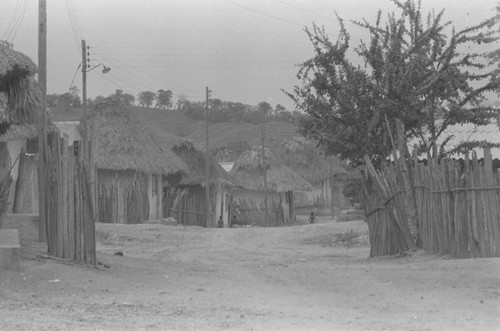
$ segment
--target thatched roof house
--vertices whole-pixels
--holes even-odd
[[[128,106],[114,100],[108,100],[97,105],[90,113],[87,122],[89,127],[88,131],[90,134],[90,127],[92,120],[92,116],[95,116],[97,147],[96,164],[98,169],[123,170],[134,170],[146,173],[165,174],[169,174],[182,173],[187,174],[189,170],[186,165],[176,154],[171,151],[163,149],[157,142],[156,138],[153,133],[145,128],[137,117],[132,114]]]
[[[282,161],[275,156],[269,149],[265,148],[265,167],[263,166],[262,147],[254,147],[240,155],[230,172],[242,185],[244,189],[233,192],[234,210],[233,215],[245,223],[255,224],[265,226],[276,226],[295,219],[295,210],[294,195],[293,191],[298,190],[312,190],[311,185],[297,173],[290,168],[282,164]],[[263,178],[266,173],[267,189]]]
[[[88,131],[90,135],[91,122],[95,122],[96,142],[96,158],[99,220],[103,222],[120,223],[141,223],[148,219],[162,219],[163,181],[165,175],[183,175],[188,173],[188,166],[172,151],[162,149],[153,133],[145,128],[137,117],[131,112],[129,107],[118,101],[109,99],[93,107],[87,119]]]
[[[38,114],[41,109],[42,99],[42,92],[37,82],[32,76],[38,71],[35,64],[30,58],[23,54],[12,49],[10,45],[0,41],[0,92],[5,93],[7,104],[5,108],[5,116],[2,116],[1,121],[17,124],[36,123],[36,119]]]
[[[210,194],[210,213],[209,222],[207,225],[206,190],[207,186],[206,175],[206,154],[201,149],[196,147],[193,142],[185,140],[173,146],[173,151],[189,166],[189,174],[181,179],[177,186],[165,190],[166,194],[164,216],[174,216],[180,224],[188,225],[209,226],[216,226],[220,219],[225,226],[229,226],[229,202],[231,194],[231,189],[238,186],[237,181],[233,178],[211,157],[209,164],[210,177],[208,182]]]
[[[188,175],[183,177],[180,183],[182,185],[200,185],[204,187],[206,186],[206,176],[205,172],[206,168],[206,157],[204,151],[195,147],[194,143],[187,140],[185,140],[173,146],[174,153],[186,163],[189,169]],[[214,160],[210,158],[209,170],[210,174],[210,184],[213,184],[225,186],[237,186],[237,181],[233,178]]]
[[[35,180],[18,180],[18,178],[36,178],[37,168],[37,162],[34,157],[24,158],[26,152],[37,153],[37,134],[36,126],[42,107],[43,98],[41,89],[34,77],[37,71],[35,63],[27,56],[12,49],[12,45],[0,40],[0,179],[6,178],[6,175],[10,173],[12,180],[8,201],[10,212],[26,212],[33,213],[38,211],[38,192]],[[55,127],[50,126],[51,131],[55,131]]]
[[[265,160],[268,191],[286,192],[296,190],[311,190],[311,185],[301,176],[290,168],[282,164],[282,161],[275,156],[269,149],[265,148]],[[254,147],[240,155],[230,172],[246,189],[250,190],[261,191],[265,190],[263,162],[261,147]]]

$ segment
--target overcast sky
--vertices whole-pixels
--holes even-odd
[[[311,56],[311,48],[309,40],[303,30],[314,22],[325,27],[333,38],[339,32],[334,10],[345,20],[359,20],[365,18],[373,23],[378,9],[389,11],[396,9],[389,0],[90,0],[47,0],[48,22],[48,93],[63,93],[68,91],[81,59],[81,39],[85,39],[90,48],[90,65],[102,63],[113,69],[104,76],[98,68],[88,74],[88,96],[108,95],[118,89],[134,95],[146,90],[170,89],[176,95],[183,94],[190,100],[204,100],[206,85],[212,90],[212,96],[220,99],[255,104],[264,100],[274,105],[280,103],[291,109],[293,105],[280,89],[291,90],[298,82],[295,77],[297,64]],[[28,55],[37,63],[37,44],[38,0],[0,0],[0,38],[13,42],[15,49]],[[446,9],[445,19],[454,21],[457,27],[475,24],[494,14],[498,0],[422,0],[423,9]],[[354,44],[366,36],[363,31],[352,24],[348,24]],[[73,84],[81,89],[81,75],[78,71]]]

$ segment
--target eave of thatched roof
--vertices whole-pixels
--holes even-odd
[[[230,173],[234,177],[242,184],[245,189],[259,191],[265,191],[264,174],[266,170],[267,187],[268,191],[274,191],[283,192],[295,190],[312,190],[311,185],[300,175],[287,166],[280,164],[280,160],[266,148],[265,153],[266,158],[265,163],[266,164],[265,171],[262,162],[262,148],[253,147],[253,148],[243,153],[235,163]]]
[[[89,135],[92,119],[95,114],[95,128],[98,146],[96,160],[97,167],[101,169],[118,170],[135,170],[147,173],[161,174],[170,175],[178,173],[188,174],[188,167],[176,154],[171,151],[162,149],[158,143],[153,133],[145,128],[137,117],[131,113],[129,107],[115,100],[108,100],[98,105],[89,113],[87,121]],[[80,132],[83,128],[80,124]]]
[[[30,139],[37,138],[39,133],[38,132],[37,127],[33,124],[26,123],[22,124],[13,124],[6,122],[2,122],[0,119],[0,132],[2,132],[0,135],[0,142],[6,142],[21,139]],[[57,127],[51,123],[48,123],[47,129],[49,133],[54,133],[58,131]]]
[[[174,153],[182,159],[187,165],[189,169],[189,172],[187,176],[183,177],[180,183],[182,185],[199,185],[206,186],[206,157],[202,150],[199,149],[190,141],[185,140],[173,146]],[[236,180],[231,176],[212,158],[210,158],[209,168],[210,184],[214,184],[229,187],[235,187],[239,186]]]
[[[36,123],[39,114],[42,109],[43,96],[40,86],[33,76],[37,71],[37,67],[31,59],[25,55],[12,49],[10,44],[0,41],[0,92],[4,92],[7,100],[4,116],[0,117],[0,122],[4,122],[17,124]]]
[[[26,77],[34,75],[37,71],[37,68],[34,62],[27,56],[23,54],[12,49],[11,45],[9,45],[4,42],[0,42],[0,91],[4,91],[5,86],[14,78],[19,77]]]
[[[0,141],[5,142],[24,138],[29,139],[37,137],[38,133],[36,127],[31,124],[22,124],[18,125],[10,125],[6,132],[0,136]]]

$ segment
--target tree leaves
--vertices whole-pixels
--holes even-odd
[[[400,12],[390,14],[382,24],[382,15],[379,10],[374,26],[366,20],[353,23],[368,30],[371,37],[354,51],[364,62],[364,66],[354,66],[350,58],[350,36],[339,16],[339,30],[336,42],[332,42],[324,28],[313,25],[311,29],[306,29],[315,55],[301,64],[297,77],[301,80],[301,86],[295,86],[293,93],[286,93],[294,100],[296,108],[306,113],[299,121],[299,133],[315,141],[326,154],[337,154],[343,159],[348,159],[354,162],[362,162],[365,154],[373,159],[386,157],[390,152],[389,132],[385,120],[391,123],[397,118],[404,122],[407,138],[415,136],[425,140],[423,144],[436,158],[438,150],[437,141],[449,125],[469,122],[477,124],[486,124],[492,116],[490,107],[481,106],[485,92],[499,90],[498,69],[487,67],[487,55],[470,51],[474,45],[492,43],[498,40],[498,35],[491,30],[497,22],[493,18],[458,32],[452,31],[446,34],[452,23],[443,21],[444,11],[428,13],[425,23],[419,2],[392,0]],[[437,117],[443,117],[442,125],[435,125]],[[496,59],[500,57],[497,52],[490,55]]]

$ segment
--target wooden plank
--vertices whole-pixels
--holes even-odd
[[[82,196],[81,189],[81,160],[76,158],[76,163],[75,182],[74,180],[75,188],[74,192],[75,196],[75,256],[76,260],[81,262],[83,261],[82,242],[82,201],[81,194]]]
[[[61,174],[62,172],[60,190],[62,199],[62,203],[59,207],[61,210],[61,217],[63,237],[63,245],[62,258],[67,258],[70,256],[69,239],[69,230],[67,214],[68,214],[68,197],[67,193],[68,177],[68,144],[67,135],[65,134],[62,140],[61,153],[62,157],[61,168]]]
[[[478,190],[474,190],[475,194],[475,219],[477,223],[478,235],[479,242],[480,246],[480,253],[481,257],[487,257],[489,254],[489,248],[487,245],[487,237],[484,220],[483,210],[484,206],[483,207],[482,191]],[[473,187],[477,188],[482,186],[481,173],[478,162],[477,158],[477,154],[473,150],[472,155],[473,180],[474,178]]]
[[[486,189],[485,194],[486,199],[485,199],[488,218],[488,224],[490,244],[490,249],[491,253],[490,257],[500,256],[500,231],[498,221],[498,207],[496,204],[496,190]],[[485,181],[485,187],[492,187],[494,183],[493,172],[492,157],[490,148],[484,148],[484,159]]]
[[[75,192],[74,182],[75,178],[75,164],[74,147],[69,145],[68,150],[68,160],[67,175],[68,173],[67,186],[68,206],[67,210],[68,232],[69,239],[68,254],[71,259],[75,259],[75,200],[74,196]]]

